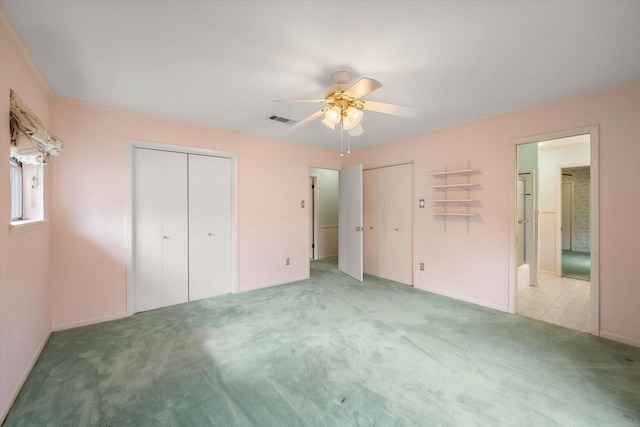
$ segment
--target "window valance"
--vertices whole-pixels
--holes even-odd
[[[47,164],[48,155],[58,155],[63,146],[63,142],[59,139],[49,133],[41,122],[26,105],[13,89],[10,93],[10,119],[11,141],[11,155],[24,164]]]

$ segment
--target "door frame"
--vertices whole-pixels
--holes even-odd
[[[516,209],[518,172],[517,161],[517,149],[518,145],[588,134],[590,135],[590,231],[591,267],[591,335],[600,336],[600,290],[599,263],[600,257],[599,234],[600,226],[599,217],[599,125],[594,125],[526,137],[511,140],[509,170],[511,178],[509,182],[509,213],[510,217],[509,226],[509,275],[508,298],[508,311],[516,314],[517,294],[517,245],[516,241],[517,221],[517,213]]]
[[[318,235],[319,229],[318,225],[319,215],[318,192],[318,177],[314,175],[309,175],[310,186],[309,203],[310,201],[309,212],[310,216],[309,221],[310,225],[309,226],[310,234],[309,238],[310,242],[308,243],[307,247],[311,246],[311,253],[310,260],[318,260]]]
[[[562,181],[562,172],[560,173],[561,185],[561,189],[560,193],[561,197],[560,209],[561,209],[560,215],[561,221],[561,251],[564,250],[564,233],[568,233],[568,250],[573,250],[573,208],[574,186],[574,181]],[[568,214],[568,230],[565,230],[565,226],[564,222],[565,214]],[[569,200],[564,200],[566,199],[564,191],[565,185],[568,187],[568,194]],[[568,208],[568,212],[565,212],[564,205],[565,207],[565,202],[569,202]],[[561,171],[566,168],[562,167]]]
[[[134,314],[135,306],[135,298],[134,247],[135,225],[133,220],[134,216],[134,202],[135,198],[133,180],[135,163],[134,158],[135,148],[147,149],[219,157],[231,159],[231,193],[232,197],[231,208],[231,246],[232,256],[231,287],[232,293],[238,293],[238,176],[237,157],[235,153],[185,146],[130,139],[125,139],[126,188],[127,192],[126,219],[126,228],[127,232],[126,243],[126,308],[127,316]]]

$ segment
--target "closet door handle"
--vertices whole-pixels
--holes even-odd
[[[212,237],[215,236],[213,233],[209,232],[208,235],[208,236]]]
[[[170,239],[169,238],[169,236],[165,235],[163,235],[163,239],[166,240]]]

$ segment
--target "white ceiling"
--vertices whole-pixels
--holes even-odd
[[[640,79],[640,1],[168,1],[130,1],[0,0],[0,3],[56,95],[106,105],[271,137],[334,148],[340,136],[317,121],[289,132],[289,126],[266,119],[273,114],[300,121],[323,105],[273,103],[279,99],[316,99],[324,97],[333,71],[350,70],[354,80],[365,75],[385,85],[364,99],[417,107],[418,115],[411,120],[367,111],[362,123],[366,133],[352,140],[355,149],[422,133],[489,116]]]

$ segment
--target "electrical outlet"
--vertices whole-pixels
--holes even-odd
[[[290,264],[290,258],[286,258],[285,261],[285,265],[289,266]]]
[[[420,270],[423,271],[425,270],[425,264],[424,262],[420,262]]]

